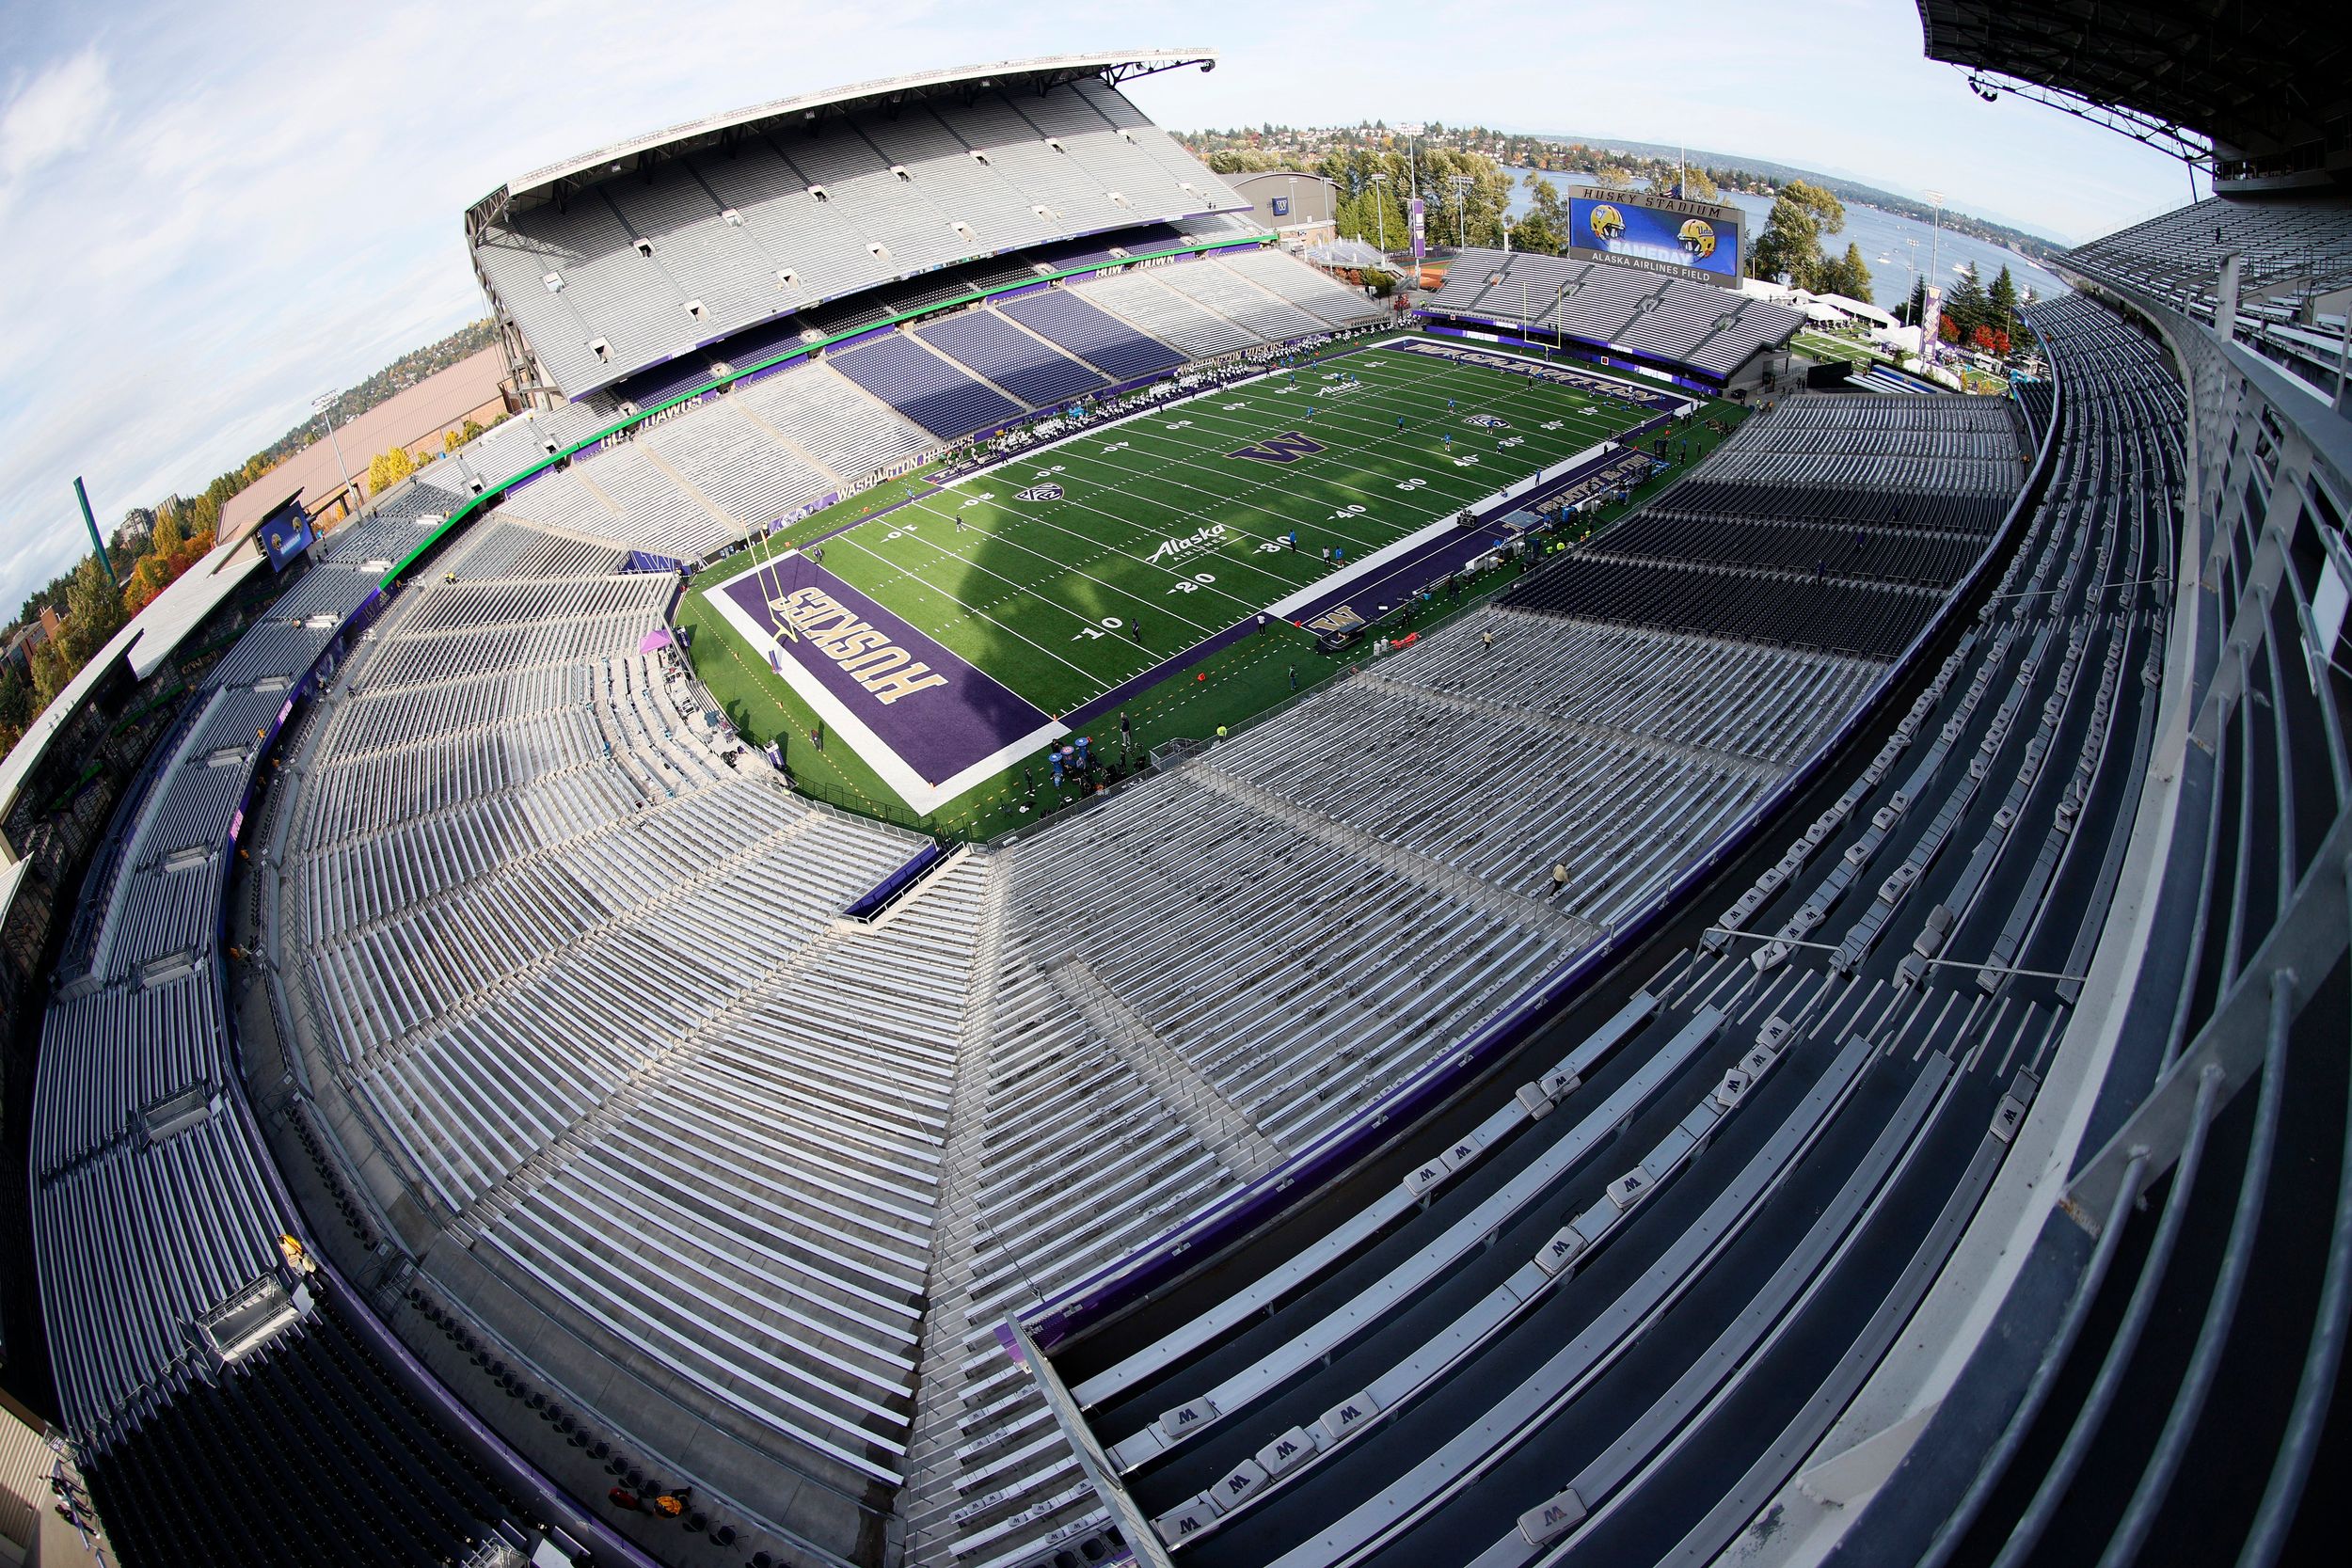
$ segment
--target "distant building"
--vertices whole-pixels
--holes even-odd
[[[331,442],[312,420],[319,437],[225,503],[217,537],[226,542],[250,533],[266,513],[289,494],[299,490],[312,516],[323,521],[345,514],[367,498],[367,470],[372,457],[400,445],[421,457],[441,455],[443,432],[460,429],[469,419],[486,426],[508,411],[502,383],[506,371],[501,351],[488,347],[441,371],[336,428]],[[353,494],[344,499],[346,470]]]
[[[1335,213],[1338,197],[1335,184],[1324,177],[1292,171],[1270,171],[1227,177],[1234,191],[1253,203],[1255,218],[1279,236],[1284,247],[1295,251],[1308,245],[1326,243],[1336,237]]]

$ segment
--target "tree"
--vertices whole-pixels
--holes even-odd
[[[0,754],[13,748],[34,715],[34,690],[30,682],[13,659],[0,660]]]
[[[1371,289],[1375,297],[1388,297],[1394,292],[1397,280],[1394,275],[1380,269],[1373,268],[1362,271],[1359,276],[1363,285]]]
[[[395,447],[388,451],[376,454],[370,462],[368,486],[371,495],[380,494],[416,471],[418,463],[405,447]]]
[[[1946,313],[1955,321],[1963,337],[1981,325],[1998,325],[1997,316],[1974,265],[1964,267],[1946,298],[1944,307]]]
[[[1782,187],[1770,213],[1764,230],[1751,249],[1750,275],[1765,278],[1786,277],[1791,286],[1818,291],[1826,263],[1820,245],[1822,235],[1842,232],[1846,222],[1843,205],[1833,193],[1798,179]]]
[[[1938,336],[1946,342],[1958,343],[1961,340],[1961,332],[1958,325],[1950,314],[1939,314]]]
[[[1688,166],[1678,168],[1662,161],[1648,176],[1647,187],[1651,194],[1662,196],[1678,196],[1684,199],[1711,201],[1718,199],[1720,192],[1716,182],[1705,169]],[[1680,180],[1680,190],[1677,190],[1677,175]]]
[[[1834,261],[1825,261],[1821,269],[1821,292],[1836,293],[1867,304],[1874,303],[1871,292],[1872,279],[1858,245],[1851,242],[1843,258]]]
[[[1905,325],[1915,325],[1924,321],[1926,284],[1924,277],[1915,278],[1914,287],[1900,313],[1900,320]]]

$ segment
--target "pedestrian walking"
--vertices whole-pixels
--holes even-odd
[[[1288,666],[1288,670],[1290,689],[1295,693],[1299,688],[1297,666],[1294,662]]]

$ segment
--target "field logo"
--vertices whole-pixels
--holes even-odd
[[[1306,456],[1319,454],[1327,451],[1323,444],[1306,436],[1300,431],[1293,430],[1268,438],[1262,443],[1238,449],[1228,453],[1228,457],[1286,465]]]
[[[1486,413],[1468,415],[1464,422],[1473,426],[1489,429],[1508,429],[1508,421],[1502,417]]]
[[[1205,525],[1188,536],[1165,538],[1149,559],[1150,562],[1181,562],[1192,554],[1205,548],[1213,548],[1223,544],[1227,531],[1226,524]]]
[[[1024,489],[1016,493],[1016,499],[1026,502],[1048,502],[1062,499],[1065,494],[1063,486],[1057,483],[1049,483]]]
[[[946,679],[891,641],[889,634],[877,629],[820,588],[811,586],[769,602],[779,636],[788,641],[804,641],[811,648],[834,661],[845,673],[886,706],[914,692],[948,684]]]

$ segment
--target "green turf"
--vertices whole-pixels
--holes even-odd
[[[810,743],[814,715],[711,609],[702,590],[911,493],[921,498],[824,541],[823,564],[1051,713],[1062,713],[1342,567],[1321,554],[1333,546],[1352,561],[1645,420],[1644,409],[1503,372],[1375,350],[1276,376],[1077,435],[941,491],[897,480],[794,526],[774,544],[701,573],[679,609],[700,677],[749,739],[782,739],[796,784],[809,794],[874,816],[914,823],[914,814],[843,742]],[[1308,634],[1279,622],[1128,702],[1138,755],[1173,738],[1202,738],[1277,705],[1326,679],[1363,655],[1318,656]],[[957,836],[993,837],[1067,802],[1027,787],[1017,766],[945,806],[920,826]],[[1328,449],[1288,466],[1232,459],[1232,450],[1295,429]],[[1719,438],[1705,420],[1736,421],[1745,411],[1717,402],[1685,431],[1677,456],[1693,462]],[[1484,578],[1462,600],[1442,600],[1414,624],[1425,630],[1499,587],[1515,571]],[[1154,562],[1160,544],[1220,526],[1214,545]],[[1059,501],[1019,501],[1016,492],[1047,482],[1065,487]],[[1334,394],[1326,371],[1354,373],[1361,388]],[[1118,736],[1114,716],[1089,726],[1101,747]],[[1474,413],[1501,415],[1509,428],[1492,431],[1467,422]]]
[[[1064,713],[1306,586],[1534,470],[1582,451],[1639,421],[1641,410],[1502,372],[1374,351],[1258,382],[1075,436],[824,540],[823,565],[1049,713]],[[1293,430],[1325,445],[1326,451],[1284,466],[1232,458],[1229,452]],[[1211,542],[1169,556],[1162,546],[1206,531]],[[1020,491],[1058,483],[1061,499],[1021,501]],[[1508,420],[1499,432],[1469,423],[1474,414]],[[1354,374],[1359,385],[1343,392],[1332,374]]]

